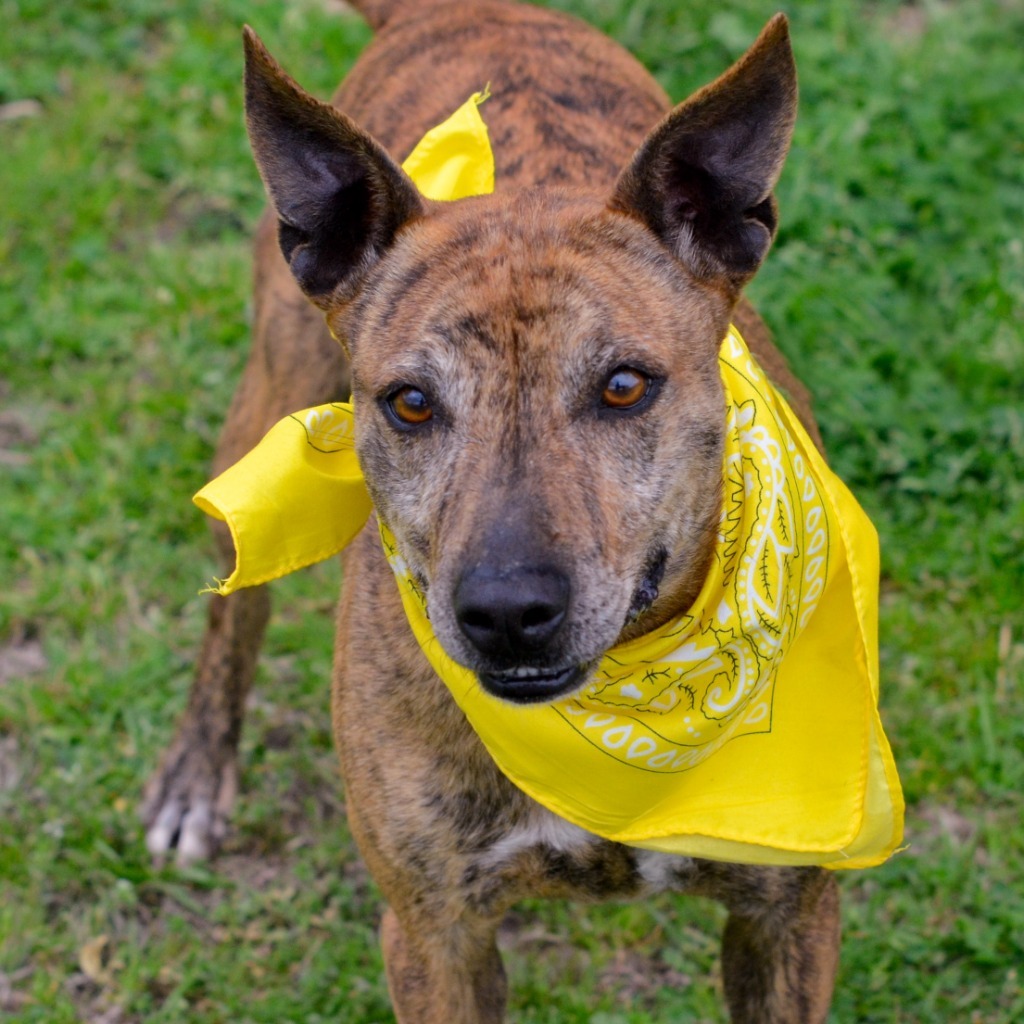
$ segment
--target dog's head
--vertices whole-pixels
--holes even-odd
[[[378,513],[396,537],[402,556],[427,594],[431,624],[447,653],[474,671],[490,692],[517,701],[548,700],[579,687],[605,652],[631,630],[640,632],[684,608],[698,591],[710,559],[720,513],[724,406],[717,356],[739,291],[764,258],[777,225],[773,189],[788,147],[795,113],[795,75],[785,20],[777,16],[731,71],[672,111],[647,137],[610,192],[530,190],[447,203],[428,203],[387,153],[345,116],[308,96],[282,72],[251,33],[247,33],[246,112],[255,155],[280,220],[280,245],[300,286],[322,310],[351,356],[359,457]]]

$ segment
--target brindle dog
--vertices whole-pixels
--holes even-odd
[[[817,438],[807,399],[739,291],[763,260],[776,229],[775,185],[790,141],[796,106],[795,73],[785,20],[778,15],[734,68],[673,110],[652,78],[618,46],[572,18],[500,0],[364,0],[357,5],[379,32],[329,107],[314,100],[285,75],[250,31],[246,33],[246,106],[251,142],[273,205],[256,238],[254,348],[228,418],[214,468],[220,471],[253,446],[271,424],[294,409],[342,398],[351,386],[359,417],[358,449],[375,506],[428,597],[430,619],[442,646],[492,693],[510,701],[549,701],[581,687],[605,650],[684,611],[698,593],[711,556],[720,511],[724,408],[717,352],[731,318]],[[413,639],[373,522],[346,553],[333,694],[334,720],[353,832],[388,905],[381,931],[396,1016],[405,1024],[490,1022],[502,1019],[506,988],[494,933],[508,907],[524,897],[620,898],[669,889],[708,895],[729,907],[723,954],[724,987],[733,1021],[751,1024],[824,1021],[830,1000],[839,944],[838,889],[826,871],[737,866],[646,852],[596,838],[543,810],[500,774]],[[269,606],[263,587],[212,600],[210,623],[185,719],[146,796],[150,846],[159,855],[176,845],[182,860],[206,855],[222,833],[235,788],[235,759],[243,708]],[[425,201],[394,160],[488,81],[494,93],[484,109],[497,162],[497,193],[449,204]],[[226,530],[214,527],[227,564],[232,558]]]

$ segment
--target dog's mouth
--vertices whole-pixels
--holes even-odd
[[[494,672],[490,671],[477,673],[482,686],[490,694],[501,699],[520,704],[548,702],[570,693],[580,685],[593,667],[591,663],[556,670],[528,667],[519,667],[509,670]]]
[[[626,619],[627,625],[639,619],[655,602],[659,594],[659,588],[665,572],[668,555],[667,549],[659,548],[653,552],[646,565],[643,577],[633,595]]]

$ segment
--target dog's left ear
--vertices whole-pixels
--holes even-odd
[[[794,126],[797,101],[796,74],[785,15],[778,14],[769,22],[751,48],[729,71],[675,108],[649,135],[618,180],[610,205],[615,210],[640,218],[698,278],[723,280],[736,291],[754,274],[766,254],[776,230],[777,212],[772,190],[780,175]]]
[[[256,162],[279,219],[279,239],[282,252],[301,288],[318,305],[325,308],[333,298],[350,298],[370,268],[388,248],[401,227],[425,210],[414,183],[371,136],[338,110],[310,96],[282,70],[250,28],[244,30],[246,123]]]

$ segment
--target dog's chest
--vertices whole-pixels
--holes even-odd
[[[476,862],[480,873],[489,877],[531,876],[545,888],[552,887],[567,894],[592,898],[647,895],[658,892],[689,888],[695,864],[691,858],[624,846],[594,835],[568,822],[537,804],[532,804],[528,815],[481,852]]]

